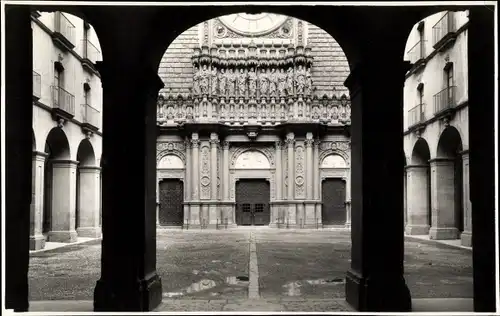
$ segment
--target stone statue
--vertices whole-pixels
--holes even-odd
[[[260,96],[266,96],[268,91],[268,78],[264,68],[260,72],[259,76],[259,80]]]
[[[305,85],[305,71],[302,65],[299,65],[299,66],[296,72],[296,80],[295,78],[296,84],[296,90],[297,94],[302,94],[304,93]]]
[[[238,74],[236,79],[237,79],[238,94],[240,97],[244,97],[245,95],[246,88],[247,74],[245,73],[243,68],[240,68],[239,70],[239,74]]]
[[[277,74],[275,68],[272,68],[272,69],[268,76],[269,80],[269,92],[270,96],[276,96],[277,86],[277,79],[278,81]]]
[[[236,75],[233,68],[230,68],[229,72],[227,74],[227,78],[228,92],[229,96],[235,96],[235,87]]]
[[[311,69],[309,66],[306,71],[305,78],[305,94],[307,95],[311,95],[313,91],[313,82],[311,73]]]
[[[249,97],[255,97],[256,95],[257,80],[257,76],[254,68],[252,67],[248,73],[249,92]]]
[[[222,96],[226,96],[226,89],[227,77],[224,68],[221,68],[219,73],[218,74],[219,92]]]
[[[207,65],[203,65],[203,67],[200,76],[200,86],[201,92],[202,94],[206,94],[208,93],[209,83],[209,72],[207,68]]]
[[[288,96],[293,95],[294,78],[293,77],[293,68],[294,67],[290,66],[287,71],[286,80],[286,91]]]
[[[201,93],[200,87],[200,83],[201,75],[200,70],[198,66],[195,66],[194,70],[193,81],[193,93],[197,95]]]
[[[218,79],[217,70],[216,66],[212,66],[211,75],[211,93],[212,95],[216,95],[217,94],[218,84]]]
[[[280,68],[278,74],[277,73],[278,85],[278,90],[279,96],[284,96],[285,94],[286,81],[287,77],[285,73],[283,68]]]

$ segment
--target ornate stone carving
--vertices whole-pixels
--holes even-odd
[[[201,149],[201,175],[200,182],[202,185],[200,198],[203,199],[210,199],[210,192],[211,192],[209,184],[210,184],[210,148],[207,146],[203,146]],[[209,183],[205,185],[204,183]]]
[[[197,95],[201,94],[200,83],[201,75],[201,71],[199,67],[198,66],[194,66],[193,84],[193,88],[192,90],[195,95]]]
[[[181,142],[163,142],[161,143],[157,143],[157,152],[156,159],[157,165],[162,158],[167,155],[174,155],[180,158],[181,159],[183,164],[185,165],[186,161],[185,154],[185,147],[183,143]]]
[[[269,161],[270,167],[270,168],[274,168],[275,166],[274,153],[273,155],[274,148],[266,147],[243,146],[239,147],[235,147],[237,148],[232,147],[230,153],[230,167],[234,169],[236,161],[240,155],[247,151],[258,151],[262,153],[267,159]]]
[[[256,97],[257,87],[257,75],[254,67],[251,67],[248,73],[248,77],[249,93],[249,97]]]
[[[286,94],[289,96],[293,95],[294,79],[293,67],[289,67],[287,71],[286,78]]]
[[[304,147],[298,145],[295,149],[295,185],[296,183],[295,190],[295,194],[296,198],[305,198],[304,194],[305,192],[304,187],[303,189],[305,175],[304,164]]]
[[[277,87],[278,79],[277,75],[276,70],[275,68],[272,68],[271,71],[268,76],[269,84],[269,95],[272,96],[277,96]]]
[[[285,87],[286,89],[286,84],[287,76],[285,73],[283,68],[280,68],[278,73],[277,76],[277,83],[278,81],[277,88],[278,94],[281,98],[282,97],[286,95]]]
[[[236,82],[238,89],[238,94],[240,97],[244,97],[245,95],[246,90],[247,74],[246,74],[244,69],[243,68],[239,68],[239,72],[237,76],[237,80]]]
[[[235,96],[235,90],[236,78],[236,74],[234,73],[234,69],[230,68],[231,69],[227,72],[226,73],[226,81],[228,93],[229,96]]]
[[[222,144],[222,148],[225,150],[229,149],[230,143],[227,141],[223,141]]]
[[[199,148],[200,142],[200,140],[198,139],[193,139],[192,138],[191,143],[192,148]]]
[[[321,163],[321,168],[346,168],[347,166],[346,160],[340,155],[336,154],[330,154],[323,158],[323,159]]]
[[[305,75],[306,75],[303,65],[299,65],[297,70],[296,71],[295,77],[296,93],[299,94],[304,94],[305,84]]]
[[[200,181],[200,182],[202,185],[203,186],[208,186],[210,183],[210,178],[206,176],[203,176]]]
[[[224,68],[222,68],[218,74],[219,91],[220,95],[225,96],[227,95],[226,87],[227,85],[227,76]]]
[[[264,69],[261,69],[259,72],[258,78],[259,80],[260,96],[267,96],[268,89],[268,85],[269,81],[268,80],[268,76]]]
[[[270,164],[266,156],[259,151],[255,150],[247,150],[238,156],[233,168],[242,169],[270,169]]]
[[[212,69],[210,73],[211,77],[211,93],[212,95],[216,95],[218,91],[218,74],[216,66],[212,66]]]
[[[305,142],[306,147],[312,147],[314,143],[314,140],[312,139],[306,139]]]

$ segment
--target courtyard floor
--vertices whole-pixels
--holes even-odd
[[[343,299],[345,295],[345,274],[350,264],[350,232],[343,230],[279,230],[267,228],[257,229],[239,229],[213,231],[205,230],[158,230],[157,241],[157,270],[163,281],[163,294],[164,302],[158,310],[230,311],[235,310],[277,310],[284,309],[290,311],[344,311],[349,310]],[[90,309],[95,285],[100,276],[100,240],[33,253],[30,260],[29,282],[32,305],[44,310],[42,301],[67,300],[88,302]],[[405,277],[413,298],[472,298],[473,292],[472,275],[472,254],[469,250],[407,238],[405,242]],[[258,301],[248,301],[250,292],[259,297]]]

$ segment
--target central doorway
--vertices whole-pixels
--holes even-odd
[[[159,215],[159,222],[161,226],[181,226],[183,223],[183,203],[184,199],[183,186],[183,182],[179,179],[164,179],[159,183],[160,195],[159,199],[160,204]]]
[[[344,225],[346,222],[346,207],[345,203],[346,193],[346,183],[343,179],[333,178],[328,178],[323,181],[322,186],[322,221],[323,225]]]
[[[269,182],[263,179],[241,179],[236,184],[236,225],[269,225],[270,221],[270,186]]]

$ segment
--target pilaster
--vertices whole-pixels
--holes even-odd
[[[462,192],[464,220],[464,230],[461,235],[461,244],[464,246],[472,247],[472,205],[470,199],[470,174],[469,151],[462,151],[462,159],[463,185]]]
[[[294,201],[295,175],[295,162],[294,155],[295,137],[293,133],[288,133],[286,137],[287,151],[288,149],[287,158],[288,159],[287,166],[288,177],[287,180],[287,201]],[[287,224],[290,227],[295,227],[296,223],[296,205],[293,203],[289,203],[288,209]]]
[[[211,169],[210,167],[211,173],[211,198],[212,202],[218,201],[217,193],[218,171],[218,162],[217,157],[218,153],[217,152],[218,148],[219,140],[217,133],[211,133],[210,138],[211,153],[210,157]],[[219,208],[217,204],[212,203],[209,207],[209,225],[213,226],[217,225],[218,221],[223,219],[222,216],[219,220],[219,212],[218,213]]]
[[[276,149],[275,158],[276,156],[275,161],[276,170],[275,174],[276,180],[275,179],[276,193],[276,200],[281,200],[282,198],[282,191],[283,187],[282,174],[283,173],[282,168],[282,149],[283,145],[282,141],[276,141],[275,144],[275,151]]]
[[[83,237],[88,237],[97,238],[101,236],[101,230],[99,226],[99,205],[100,183],[100,167],[79,167],[78,171],[80,174],[79,197],[79,225],[76,229],[78,236]]]
[[[407,197],[407,224],[405,228],[407,235],[425,235],[429,233],[430,226],[429,219],[429,201],[428,194],[430,189],[430,185],[428,179],[429,165],[409,165],[406,167],[407,183],[406,187],[408,192]]]
[[[199,152],[200,142],[198,133],[193,133],[191,137],[192,157],[192,185],[192,201],[197,203],[190,204],[190,212],[189,225],[200,225],[200,204],[198,203],[200,198],[199,167],[200,166],[199,157]]]
[[[306,197],[309,201],[310,200],[314,198],[313,192],[314,194],[314,185],[313,181],[314,175],[313,152],[313,145],[314,141],[312,133],[307,133],[306,136],[305,147],[306,145],[306,165],[307,163],[306,172]]]
[[[48,154],[41,152],[33,152],[33,165],[32,170],[33,174],[32,185],[32,200],[30,212],[30,250],[36,250],[43,249],[45,245],[45,238],[42,234],[42,230],[44,202],[44,185],[45,163]]]

